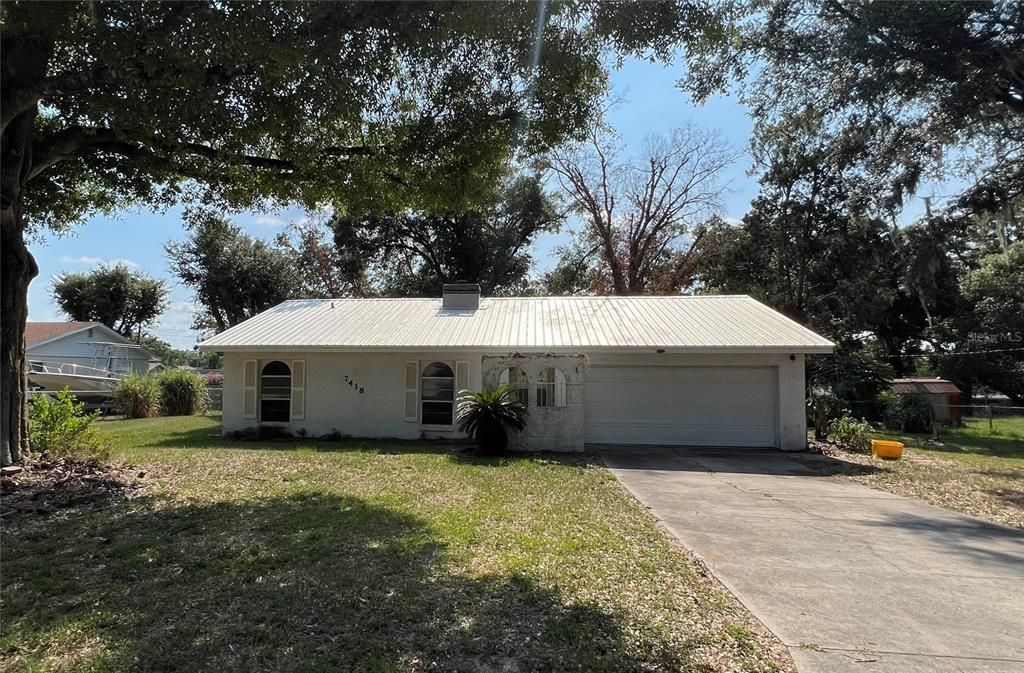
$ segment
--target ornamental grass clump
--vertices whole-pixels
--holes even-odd
[[[157,378],[160,389],[160,401],[163,414],[169,416],[180,416],[193,415],[205,412],[208,406],[209,398],[206,381],[203,376],[193,371],[185,369],[172,369],[163,372]]]
[[[127,418],[146,418],[160,415],[161,389],[155,377],[150,375],[143,376],[132,373],[119,380],[114,389],[114,399],[115,405],[120,413]]]
[[[458,414],[456,420],[460,430],[474,439],[480,452],[484,454],[499,454],[508,449],[508,429],[519,431],[526,427],[526,408],[519,399],[516,391],[506,385],[494,389],[485,389],[479,392],[461,391],[458,400]]]

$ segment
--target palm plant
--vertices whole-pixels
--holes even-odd
[[[526,409],[513,389],[506,384],[494,389],[485,389],[479,392],[465,390],[460,392],[458,400],[458,414],[456,420],[460,430],[474,439],[481,453],[500,453],[506,450],[508,445],[507,429],[522,430],[526,425],[525,419]]]

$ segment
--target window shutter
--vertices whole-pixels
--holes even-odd
[[[455,379],[456,397],[462,391],[469,388],[469,362],[465,361],[457,361],[455,369]]]
[[[409,361],[405,363],[405,386],[404,413],[406,422],[416,422],[418,418],[419,386],[419,369],[418,362],[414,361]]]
[[[291,364],[291,370],[292,374],[291,383],[291,418],[297,420],[304,419],[304,402],[305,380],[305,364],[304,360],[293,360]]]
[[[457,404],[462,391],[469,389],[469,362],[465,361],[457,361],[455,364],[455,399]],[[456,419],[458,416],[459,410],[458,403],[454,409]]]
[[[248,418],[256,418],[257,400],[257,360],[245,360],[243,368],[243,417]]]

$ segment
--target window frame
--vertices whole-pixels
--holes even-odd
[[[498,381],[500,385],[508,385],[513,392],[525,408],[530,408],[530,392],[531,386],[529,376],[523,368],[516,365],[510,365],[500,370]],[[514,384],[511,380],[512,378],[511,370],[518,372],[517,377],[521,376],[521,380],[517,380]],[[501,383],[504,378],[506,383]]]
[[[458,392],[456,388],[456,365],[455,361],[437,360],[421,361],[419,368],[417,381],[418,387],[418,405],[417,410],[419,414],[420,425],[427,428],[442,429],[450,429],[455,426],[456,410],[456,399]],[[440,381],[450,380],[452,387],[452,400],[424,400],[423,395],[424,387],[423,382],[430,380]],[[450,404],[450,423],[432,423],[424,422],[424,404]],[[425,376],[424,372],[433,365],[445,365],[452,376]]]
[[[287,426],[291,423],[292,412],[292,381],[293,371],[291,366],[286,361],[278,359],[260,361],[259,367],[257,399],[257,420],[259,424],[270,426]],[[276,396],[265,399],[269,401],[286,401],[287,405],[286,420],[265,420],[264,415],[263,403],[265,398],[264,389],[264,380],[268,378],[287,380],[288,397]],[[263,374],[266,367],[274,363],[279,363],[288,369],[289,374]],[[284,387],[279,384],[275,388]]]
[[[537,376],[536,387],[537,394],[536,407],[546,409],[565,409],[567,406],[567,386],[565,374],[557,366],[549,366],[543,368]],[[562,398],[563,402],[562,406],[558,404],[559,394],[558,395],[559,380],[559,376],[561,376]],[[551,373],[551,381],[544,380],[545,374],[550,371]],[[542,404],[542,398],[551,400],[549,404]]]

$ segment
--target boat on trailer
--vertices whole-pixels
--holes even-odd
[[[111,392],[123,375],[106,369],[62,362],[31,360],[28,364],[28,377],[30,387],[37,390],[56,392],[68,388],[74,393],[86,393]]]
[[[142,345],[113,342],[84,342],[96,348],[91,365],[57,361],[33,360],[28,361],[28,376],[30,388],[41,391],[55,392],[68,388],[73,393],[110,393],[120,379],[133,371],[131,358],[127,355],[130,351],[143,349]]]

